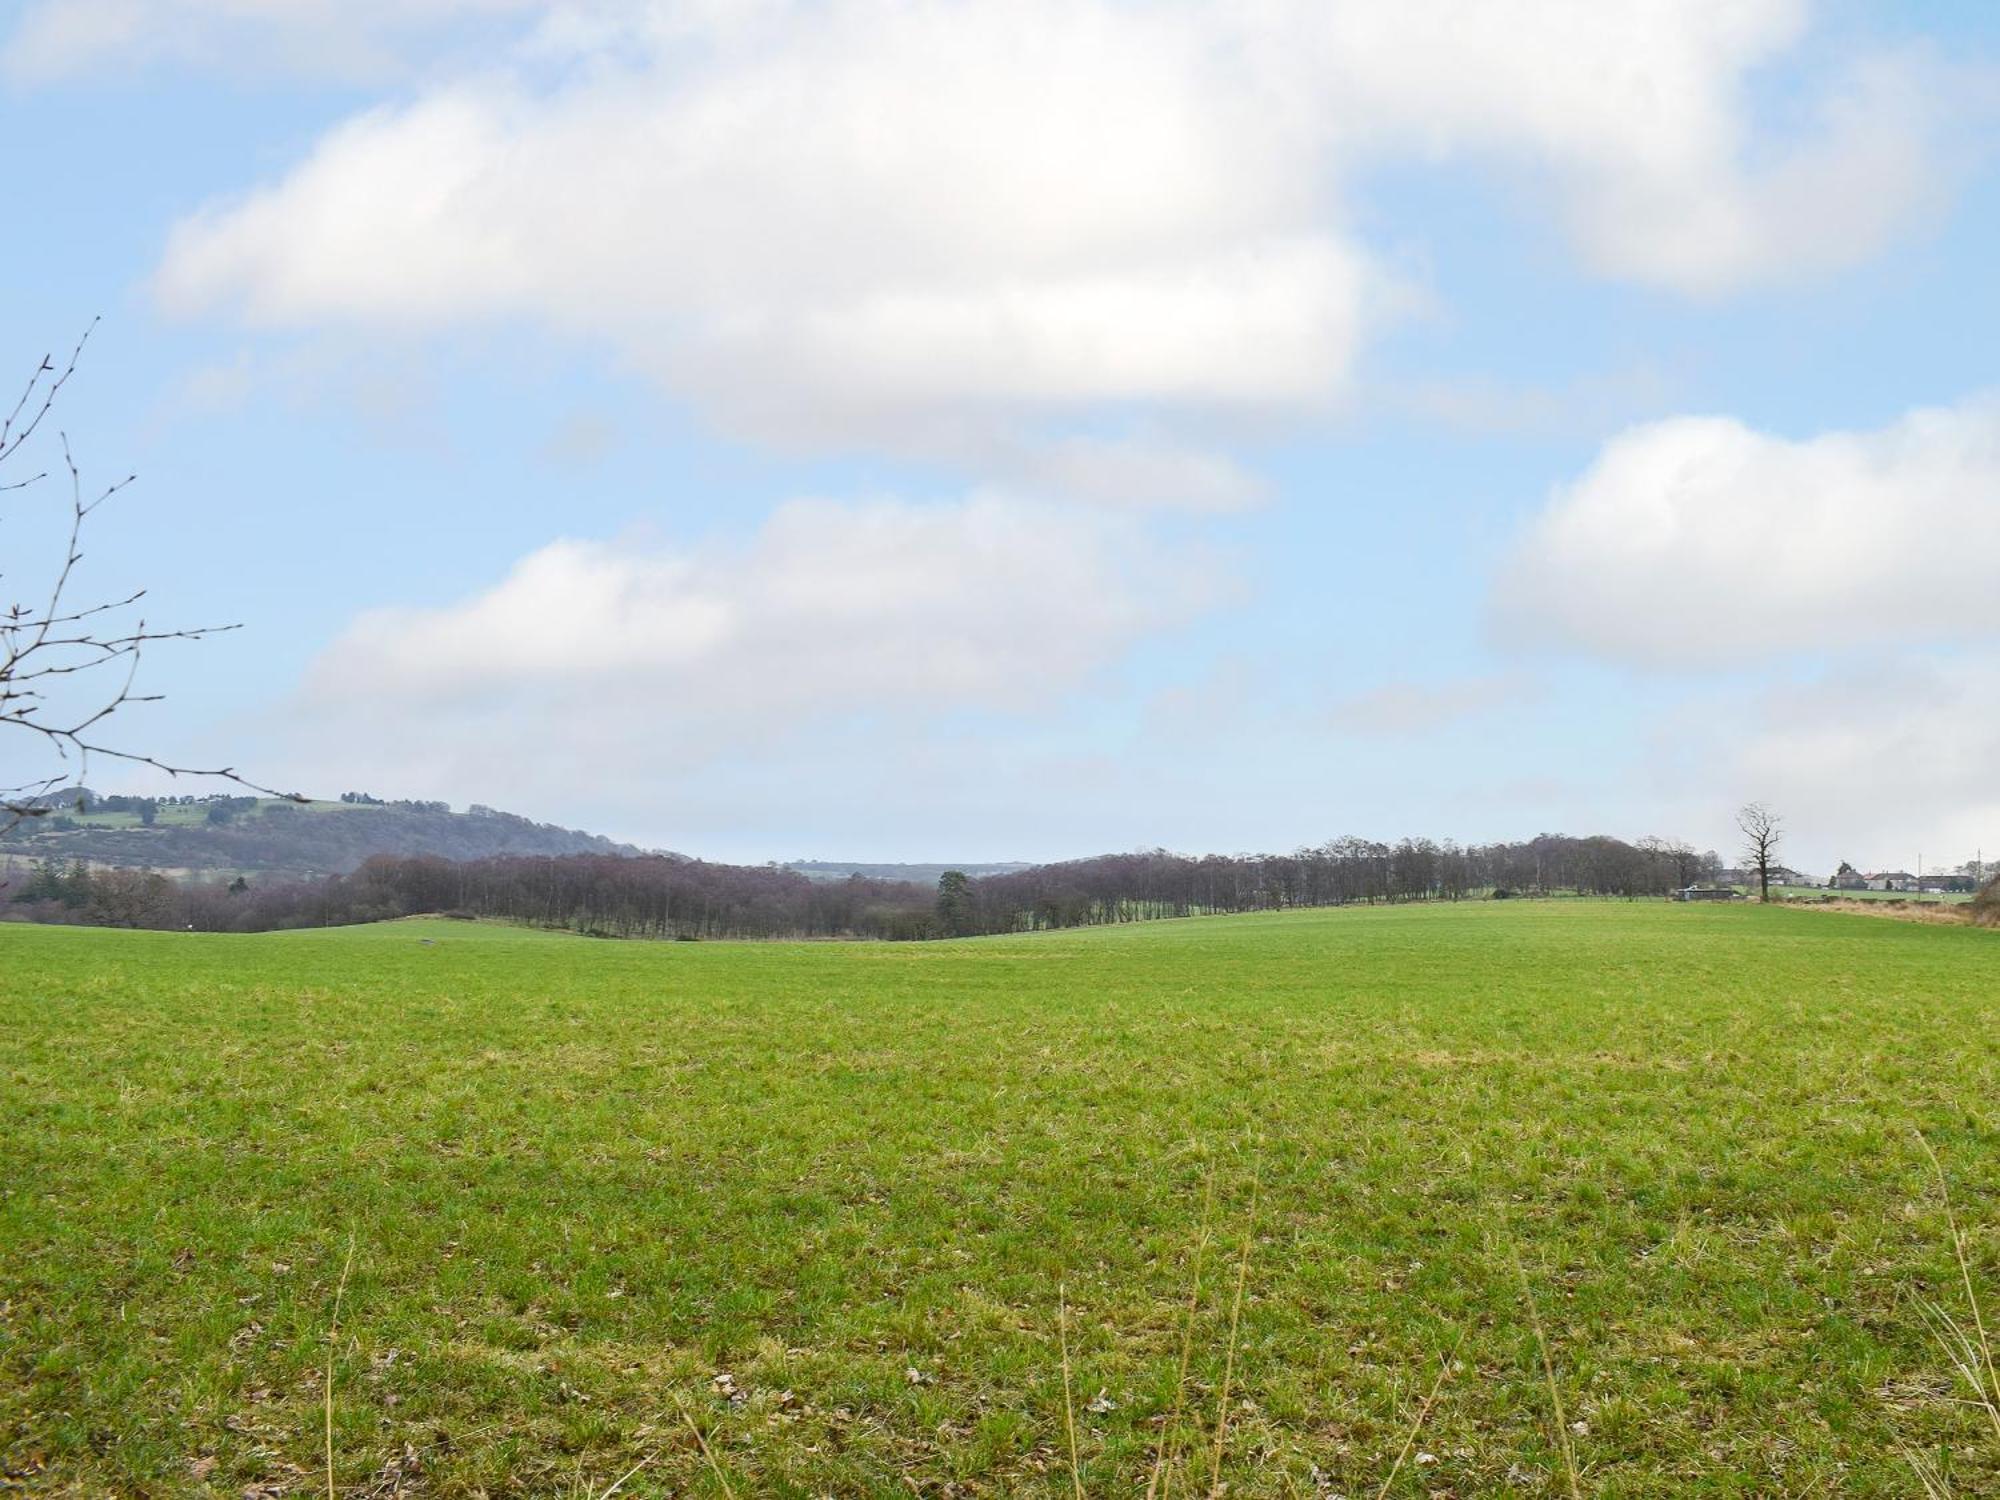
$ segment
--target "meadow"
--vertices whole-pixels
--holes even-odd
[[[0,1481],[32,1492],[139,1495],[1210,1495],[1906,1495],[1921,1493],[1912,1455],[1956,1495],[2000,1492],[2000,1433],[1934,1335],[1937,1312],[1972,1326],[1931,1145],[1949,1184],[1973,1289],[2000,1308],[2000,936],[1799,909],[1572,901],[1417,906],[1228,917],[931,944],[623,943],[437,920],[259,937],[0,927]]]

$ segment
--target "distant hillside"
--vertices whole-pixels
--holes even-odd
[[[599,836],[477,806],[455,813],[444,803],[386,803],[368,800],[296,804],[268,798],[226,797],[158,799],[85,793],[81,812],[74,789],[45,799],[60,811],[25,822],[0,837],[0,864],[52,859],[165,871],[299,878],[351,872],[372,854],[433,855],[460,861],[497,855],[641,854],[646,851]]]
[[[1034,868],[1032,864],[1020,862],[952,863],[930,864],[884,863],[875,864],[826,861],[792,861],[783,866],[815,880],[843,880],[855,874],[871,879],[934,884],[946,870],[955,870],[973,877],[1016,873]]]

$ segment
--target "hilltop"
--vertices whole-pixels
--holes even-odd
[[[290,802],[281,799],[225,796],[156,798],[99,794],[75,787],[45,799],[55,811],[0,834],[0,864],[52,860],[195,874],[304,878],[351,872],[371,855],[436,856],[460,861],[499,855],[639,855],[647,851],[600,836],[477,805],[456,812],[443,802],[385,802],[352,792],[340,801]]]

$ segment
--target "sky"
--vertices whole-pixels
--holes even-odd
[[[1349,833],[1487,840],[1558,831],[1672,836],[1734,854],[1734,809],[1760,799],[1786,819],[1786,857],[1808,871],[1953,865],[2000,842],[2000,12],[1985,4],[1906,6],[1773,0],[1234,0],[20,0],[0,7],[0,155],[11,211],[0,249],[0,353],[20,378],[102,316],[57,415],[89,483],[140,476],[94,516],[78,587],[101,599],[144,586],[148,623],[241,628],[153,651],[112,742],[301,791],[474,801],[712,859],[1052,859],[1123,849],[1280,850]],[[64,493],[47,485],[4,494],[5,586],[46,579]],[[0,745],[0,781],[41,774],[22,743]],[[159,790],[145,774],[92,769],[102,789]]]

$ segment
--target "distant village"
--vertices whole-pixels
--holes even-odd
[[[1903,870],[1862,871],[1844,861],[1831,877],[1810,875],[1787,867],[1773,867],[1770,872],[1771,886],[1839,891],[1946,895],[1976,893],[1996,871],[1978,858],[1950,870],[1915,873]],[[1715,884],[1722,887],[1758,886],[1758,871],[1753,868],[1723,868],[1718,872]]]

